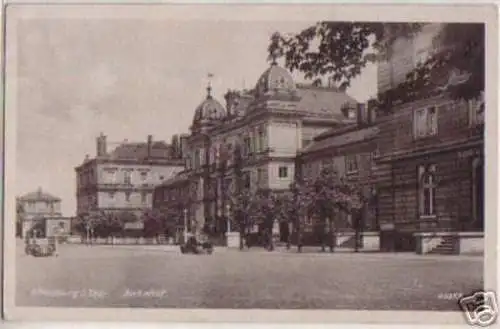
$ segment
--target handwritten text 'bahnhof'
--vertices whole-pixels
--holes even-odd
[[[94,289],[67,290],[55,289],[50,289],[39,288],[31,290],[31,294],[34,295],[55,298],[69,297],[74,299],[79,298],[99,299],[103,299],[109,296],[109,295],[106,291]],[[135,298],[139,297],[146,298],[161,298],[166,297],[167,293],[166,290],[137,290],[125,289],[121,295],[122,298]]]

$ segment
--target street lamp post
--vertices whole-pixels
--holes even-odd
[[[183,233],[184,243],[188,242],[187,241],[187,236],[188,232],[187,227],[187,209],[186,207],[183,211],[184,227]]]

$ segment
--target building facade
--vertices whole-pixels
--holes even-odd
[[[378,144],[380,155],[378,162],[381,167],[385,167],[385,174],[379,187],[380,211],[380,222],[389,223],[402,233],[407,232],[408,245],[399,247],[412,249],[411,242],[413,232],[432,231],[482,231],[484,223],[484,120],[481,108],[485,106],[481,100],[467,102],[452,100],[443,94],[398,106],[394,113],[380,122]]]
[[[298,151],[312,142],[315,136],[336,126],[342,125],[345,118],[341,107],[347,103],[357,103],[354,99],[334,88],[324,88],[305,85],[297,85],[288,71],[274,63],[259,78],[254,90],[228,91],[225,96],[225,107],[212,96],[210,86],[205,100],[196,108],[190,134],[186,139],[186,186],[190,191],[189,205],[186,206],[188,218],[194,231],[200,232],[204,227],[209,226],[218,231],[234,228],[227,219],[232,217],[230,197],[241,188],[248,188],[252,191],[263,190],[282,191],[288,189],[295,176],[295,161]],[[160,188],[168,190],[168,182]]]
[[[383,248],[393,250],[418,250],[425,241],[436,241],[428,250],[438,249],[447,245],[451,248],[457,245],[448,239],[441,237],[434,239],[438,233],[445,237],[445,232],[484,231],[484,97],[466,102],[452,99],[443,90],[442,85],[457,83],[465,79],[451,71],[448,77],[444,76],[442,81],[432,81],[435,90],[429,89],[428,95],[404,104],[393,102],[390,109],[381,109],[386,114],[378,120],[379,133],[377,138],[378,156],[376,160],[379,178],[377,190],[379,202],[379,222],[384,229],[393,230],[398,238],[381,241]],[[379,91],[382,92],[394,87],[404,79],[404,75],[416,66],[417,60],[410,65],[409,59],[428,56],[429,49],[440,45],[432,41],[441,29],[441,25],[427,24],[420,36],[410,40],[403,40],[392,49],[393,55],[389,62],[379,67]],[[421,239],[417,238],[430,232],[432,236]],[[406,42],[406,46],[400,45]]]
[[[317,178],[323,168],[335,168],[336,173],[349,184],[359,186],[367,202],[366,206],[363,212],[361,231],[378,231],[378,212],[376,196],[376,190],[378,181],[377,166],[374,160],[376,156],[378,128],[375,124],[375,116],[365,104],[359,104],[354,108],[350,109],[354,114],[347,117],[355,117],[356,121],[347,120],[344,126],[334,128],[317,136],[312,143],[299,154],[297,163],[300,164],[300,175],[302,179],[313,180]],[[341,212],[337,213],[336,231],[354,231],[354,225],[350,214]],[[321,224],[316,218],[306,218],[306,231],[322,230]]]
[[[443,27],[443,25],[438,23],[433,23],[424,25],[419,33],[413,37],[406,38],[402,37],[398,38],[394,43],[387,60],[378,63],[377,72],[377,84],[379,93],[387,91],[395,87],[406,80],[406,75],[417,67],[419,63],[425,62],[429,57],[436,45],[434,39]]]
[[[22,237],[26,236],[27,232],[37,225],[41,227],[45,227],[44,224],[46,218],[62,218],[61,209],[61,199],[46,192],[39,188],[37,191],[29,193],[19,197],[16,199],[17,209],[17,232]]]
[[[152,199],[154,187],[183,170],[184,166],[179,136],[174,136],[170,145],[162,141],[154,141],[152,135],[148,136],[147,141],[134,143],[125,141],[116,145],[114,149],[108,152],[107,137],[101,134],[96,140],[97,152],[94,158],[87,157],[82,164],[75,168],[77,183],[76,193],[77,199],[77,216],[104,211],[119,214],[127,214],[137,218],[146,210],[152,208],[153,201]]]

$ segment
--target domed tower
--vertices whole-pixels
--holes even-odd
[[[221,122],[224,118],[226,116],[226,112],[223,105],[218,101],[211,95],[211,88],[210,83],[207,88],[207,95],[205,100],[196,108],[191,128],[191,131],[194,133],[201,132],[206,130]]]
[[[259,96],[277,94],[293,94],[296,89],[295,83],[291,74],[285,69],[281,67],[274,60],[271,65],[260,77],[255,88],[256,94]]]
[[[290,72],[277,64],[274,58],[270,67],[263,72],[258,80],[254,90],[255,98],[252,108],[252,110],[265,109],[272,109],[290,111],[294,111],[300,98],[297,92],[297,88],[293,78]]]

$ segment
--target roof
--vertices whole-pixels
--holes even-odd
[[[159,186],[159,187],[163,187],[170,186],[187,181],[188,177],[188,176],[185,172],[181,172],[176,175],[162,182]]]
[[[37,191],[28,193],[18,198],[19,201],[30,201],[35,202],[39,201],[44,202],[57,202],[61,201],[61,199],[43,191],[40,187]]]
[[[284,90],[291,91],[296,89],[296,87],[292,75],[286,69],[281,67],[274,62],[267,70],[263,72],[258,81],[255,88],[257,94],[263,94],[269,91],[274,90]]]
[[[226,117],[226,111],[223,105],[210,94],[210,88],[207,88],[208,92],[207,96],[197,108],[195,109],[195,113],[193,119],[193,126],[201,124],[205,121],[216,121],[221,120]]]
[[[297,110],[308,114],[306,116],[315,117],[333,117],[338,119],[338,121],[345,121],[346,118],[342,110],[343,106],[347,103],[357,104],[357,101],[346,93],[334,88],[317,87],[306,85],[298,85],[297,93],[301,98],[297,106]]]
[[[151,154],[148,154],[148,145],[146,142],[130,143],[123,143],[110,152],[108,156],[113,159],[135,159],[152,158],[156,158],[171,159],[171,146],[166,143],[162,141],[152,142]]]
[[[317,152],[326,149],[334,147],[338,147],[342,146],[356,143],[371,139],[375,137],[379,132],[379,128],[375,126],[364,128],[351,131],[338,135],[334,135],[328,138],[317,140],[305,148],[303,149],[301,153],[308,153]]]

